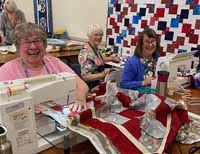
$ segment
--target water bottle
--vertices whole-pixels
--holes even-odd
[[[157,74],[158,72],[157,84],[156,91],[157,89],[157,94],[161,96],[167,96],[167,83],[169,75],[169,72],[165,71],[158,71]]]
[[[10,141],[8,141],[6,137],[7,131],[7,130],[4,126],[0,125],[0,154],[12,154],[12,149]]]

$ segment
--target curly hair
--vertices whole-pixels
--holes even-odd
[[[90,25],[88,29],[87,35],[89,38],[96,32],[98,32],[102,34],[103,36],[103,30],[101,26],[97,24],[92,24],[94,25]]]

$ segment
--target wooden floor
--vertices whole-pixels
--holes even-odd
[[[51,148],[42,152],[38,153],[41,154],[99,154],[92,144],[91,145],[90,141],[86,141],[82,143],[77,145],[76,146],[71,148],[68,152],[64,153],[64,150],[62,149],[63,147],[63,145],[58,145],[58,148]]]
[[[58,146],[62,149],[52,148],[51,148],[47,150],[40,153],[38,154],[100,154],[97,151],[90,142],[91,141],[88,141],[84,142],[75,146],[76,147],[72,147],[68,152],[69,153],[64,153],[63,146],[61,145]],[[188,154],[188,150],[192,147],[196,146],[200,146],[200,142],[190,145],[185,145],[177,143],[172,143],[171,147],[170,145],[167,152],[165,153],[168,154]],[[198,153],[194,153],[196,154],[200,154],[200,152]]]

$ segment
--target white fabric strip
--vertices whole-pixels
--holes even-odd
[[[89,139],[98,151],[100,154],[107,154],[107,153],[102,146],[102,145],[99,140],[97,136],[94,134],[90,132],[85,130],[78,127],[70,126],[68,126],[69,129],[85,137]]]
[[[165,135],[159,148],[156,153],[161,154],[163,153],[165,146],[165,144],[167,140],[167,138],[169,134],[171,126],[171,113],[169,113],[167,117],[167,125]]]
[[[120,132],[130,140],[133,144],[134,145],[144,154],[150,154],[152,153],[148,151],[135,137],[131,134],[130,133],[127,129],[120,125],[119,125],[112,123],[111,124],[113,125],[120,130]],[[102,122],[108,123],[110,123],[106,121],[100,118],[95,118]]]
[[[104,148],[105,150],[108,149],[110,153],[111,151],[112,154],[116,154],[119,153],[118,149],[113,145],[111,141],[107,138],[105,134],[104,134],[100,131],[96,129],[91,127],[90,129],[94,129],[95,131],[99,133],[100,134],[98,135],[96,133],[97,139],[98,137],[100,141],[101,139],[99,138],[101,138],[99,135],[103,135],[101,136],[104,138],[104,142],[106,142],[106,144],[107,146]],[[89,129],[85,127],[88,127],[83,125],[81,123],[80,126],[86,129]],[[88,131],[92,133],[91,130],[88,130]],[[105,144],[105,143],[102,143],[104,144]]]
[[[200,116],[194,113],[190,112],[188,112],[189,117],[192,117],[194,119],[200,120]]]

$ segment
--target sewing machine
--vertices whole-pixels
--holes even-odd
[[[196,61],[194,57],[193,56],[193,52],[186,52],[188,53],[183,53],[175,54],[169,53],[165,56],[163,57],[159,57],[156,68],[156,72],[161,71],[167,71],[171,74],[169,74],[169,78],[168,82],[170,80],[174,82],[174,84],[180,85],[184,87],[186,87],[190,86],[191,82],[190,74],[191,75],[193,74],[192,64],[195,60]],[[152,88],[154,88],[155,90],[157,78],[153,81]],[[176,88],[176,85],[175,86]]]
[[[75,81],[75,75],[70,73],[62,73],[58,74],[54,74],[43,76],[29,78],[10,81],[0,82],[0,123],[5,126],[8,130],[7,138],[11,141],[12,146],[13,154],[35,154],[38,150],[38,144],[36,124],[34,109],[34,105],[51,101],[55,101],[61,105],[74,103],[75,97],[76,82]]]

